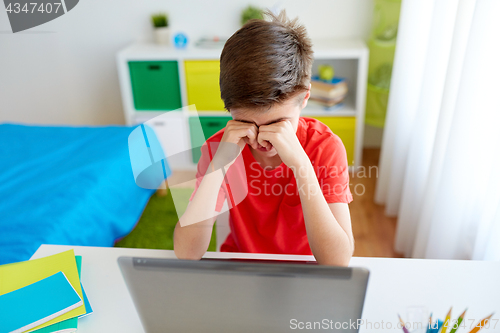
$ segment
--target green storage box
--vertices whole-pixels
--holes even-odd
[[[179,79],[178,65],[177,61],[132,61],[128,63],[130,72],[133,97],[135,109],[139,111],[144,110],[174,110],[182,107]]]
[[[232,120],[232,117],[228,116],[216,116],[212,117],[208,116],[199,117],[199,122],[201,126],[203,133],[200,132],[198,125],[197,118],[195,117],[190,117],[189,120],[190,134],[192,150],[192,154],[193,162],[196,163],[198,162],[201,156],[201,151],[199,147],[209,138],[221,129],[224,128],[229,120]]]

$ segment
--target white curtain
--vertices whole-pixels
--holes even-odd
[[[386,206],[386,215],[398,216],[395,249],[408,257],[427,258],[500,260],[500,0],[403,0],[402,5],[389,102],[381,154],[375,201]]]

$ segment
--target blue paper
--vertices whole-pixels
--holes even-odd
[[[312,76],[312,80],[320,81],[326,83],[333,84],[337,84],[341,82],[346,80],[345,78],[339,77],[335,77],[330,80],[323,80],[318,77],[320,76]]]
[[[86,313],[82,315],[79,316],[79,318],[86,316],[92,313],[93,311],[83,286],[81,279],[81,270],[82,260],[82,256],[75,256],[75,258],[77,265],[80,281],[82,292],[83,299],[85,307]]]
[[[0,333],[17,332],[21,332],[42,324],[75,308],[82,305],[82,300],[61,271],[56,274],[25,287],[0,296]]]

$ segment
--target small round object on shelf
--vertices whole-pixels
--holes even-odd
[[[184,33],[180,32],[181,33],[177,33],[174,37],[174,43],[175,47],[181,49],[186,48],[188,43],[188,39],[186,35]]]
[[[319,74],[319,78],[324,81],[330,81],[333,79],[334,75],[334,70],[333,66],[327,65],[320,65],[318,68]]]

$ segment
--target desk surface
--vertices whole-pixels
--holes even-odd
[[[398,313],[405,317],[408,306],[425,306],[437,317],[443,319],[451,306],[453,306],[452,320],[468,307],[465,321],[468,329],[471,325],[472,318],[476,322],[495,311],[494,319],[500,319],[500,262],[447,260],[372,258],[353,257],[349,266],[365,267],[371,270],[363,313],[365,324],[361,326],[360,332],[402,332],[396,328]],[[82,333],[91,332],[144,332],[117,263],[117,258],[121,256],[129,256],[159,258],[175,258],[174,251],[158,250],[70,246],[42,245],[31,258],[34,259],[73,249],[77,255],[82,255],[82,282],[94,310],[93,314],[79,320],[78,331]],[[309,261],[315,259],[311,256],[279,255],[208,252],[204,258],[223,258],[289,260]],[[494,320],[489,329],[484,328],[481,332],[500,332],[500,322]],[[388,322],[393,326],[393,330],[388,329]],[[469,330],[458,329],[458,332],[468,332]]]

